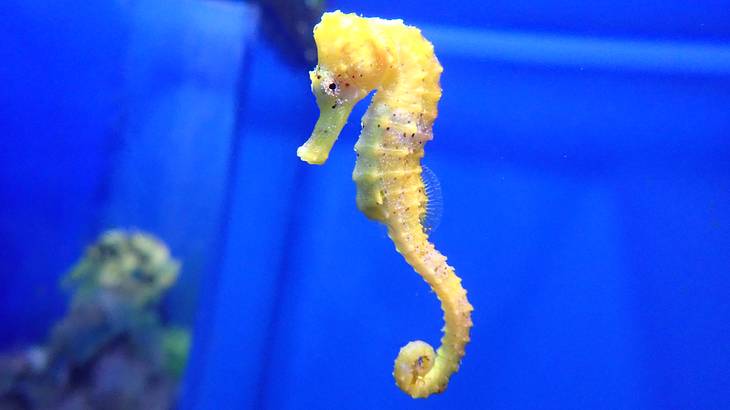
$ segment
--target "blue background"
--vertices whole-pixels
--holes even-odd
[[[730,2],[577,1],[569,0],[442,2],[333,1],[329,8],[403,20],[423,28],[444,67],[442,105],[425,162],[440,178],[445,204],[442,222],[432,239],[457,269],[475,307],[473,337],[462,366],[443,395],[415,402],[394,387],[391,364],[400,346],[413,339],[438,340],[442,317],[435,297],[394,250],[383,228],[365,219],[355,208],[352,149],[365,103],[357,109],[324,167],[302,164],[293,153],[309,134],[317,115],[305,67],[292,67],[258,32],[256,8],[230,1],[4,2],[0,9],[0,134],[0,342],[6,347],[39,339],[65,308],[65,298],[56,288],[57,278],[73,263],[85,245],[110,226],[137,226],[162,236],[187,267],[165,308],[172,319],[195,324],[195,343],[182,397],[181,408],[348,408],[599,409],[730,408],[730,395],[730,44]]]

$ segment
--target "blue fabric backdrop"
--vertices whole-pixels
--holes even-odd
[[[196,265],[167,304],[170,312],[191,321],[191,299],[199,299],[194,346],[180,407],[188,409],[252,408],[261,409],[341,408],[648,409],[681,408],[721,409],[730,407],[730,303],[730,114],[730,2],[560,1],[419,2],[333,1],[331,7],[418,24],[433,42],[444,68],[442,109],[424,162],[440,177],[445,202],[443,221],[432,238],[461,275],[475,309],[473,336],[462,367],[444,395],[413,402],[393,385],[391,364],[400,346],[415,338],[437,343],[442,318],[434,295],[394,250],[383,230],[356,211],[351,175],[354,143],[365,104],[357,109],[324,167],[311,167],[296,159],[295,149],[308,137],[317,115],[305,67],[290,67],[265,38],[252,36],[257,14],[239,3],[218,1],[150,2],[5,2],[0,8],[7,20],[0,28],[0,263],[0,339],[7,345],[40,338],[65,304],[55,280],[102,228],[131,223],[154,231],[170,242],[175,253]]]

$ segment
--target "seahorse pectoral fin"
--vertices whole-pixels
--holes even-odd
[[[301,146],[297,150],[298,157],[309,164],[323,164],[327,159],[330,151],[347,121],[354,105],[353,103],[335,103],[326,107],[320,104],[320,115],[313,132],[309,139]]]

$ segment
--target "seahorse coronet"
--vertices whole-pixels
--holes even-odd
[[[460,279],[443,256],[428,239],[430,229],[424,229],[423,220],[427,212],[429,199],[422,175],[421,161],[426,143],[433,139],[432,127],[438,112],[437,105],[441,96],[440,77],[443,69],[435,55],[433,46],[417,28],[405,25],[402,20],[368,18],[337,11],[325,14],[313,30],[318,54],[318,64],[310,73],[311,87],[321,113],[311,136],[297,151],[298,157],[311,164],[323,164],[355,105],[372,91],[376,92],[362,120],[362,132],[355,146],[357,157],[353,178],[357,187],[356,202],[359,209],[369,218],[384,224],[399,253],[431,287],[441,302],[445,323],[441,346],[435,351],[428,343],[421,341],[410,342],[400,350],[395,362],[393,375],[399,388],[414,398],[424,398],[444,391],[452,374],[458,370],[468,342],[473,308],[468,300]]]

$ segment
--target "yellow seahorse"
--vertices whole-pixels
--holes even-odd
[[[385,224],[397,250],[434,290],[441,302],[445,321],[444,334],[437,354],[430,345],[422,341],[411,342],[401,349],[395,362],[393,373],[398,387],[414,398],[422,398],[445,390],[450,377],[459,368],[469,337],[472,307],[468,301],[460,279],[446,262],[446,258],[428,241],[428,232],[423,225],[428,203],[420,162],[424,154],[424,144],[433,138],[432,126],[437,114],[437,104],[441,96],[439,81],[443,69],[435,56],[432,44],[423,37],[417,28],[404,25],[402,21],[362,17],[338,11],[324,14],[313,31],[318,53],[318,65],[310,72],[311,86],[320,110],[320,115],[312,135],[297,151],[298,157],[311,164],[323,164],[354,106],[372,91],[377,90],[362,121],[362,132],[355,146],[357,160],[353,174],[357,187],[357,207],[368,217]]]

